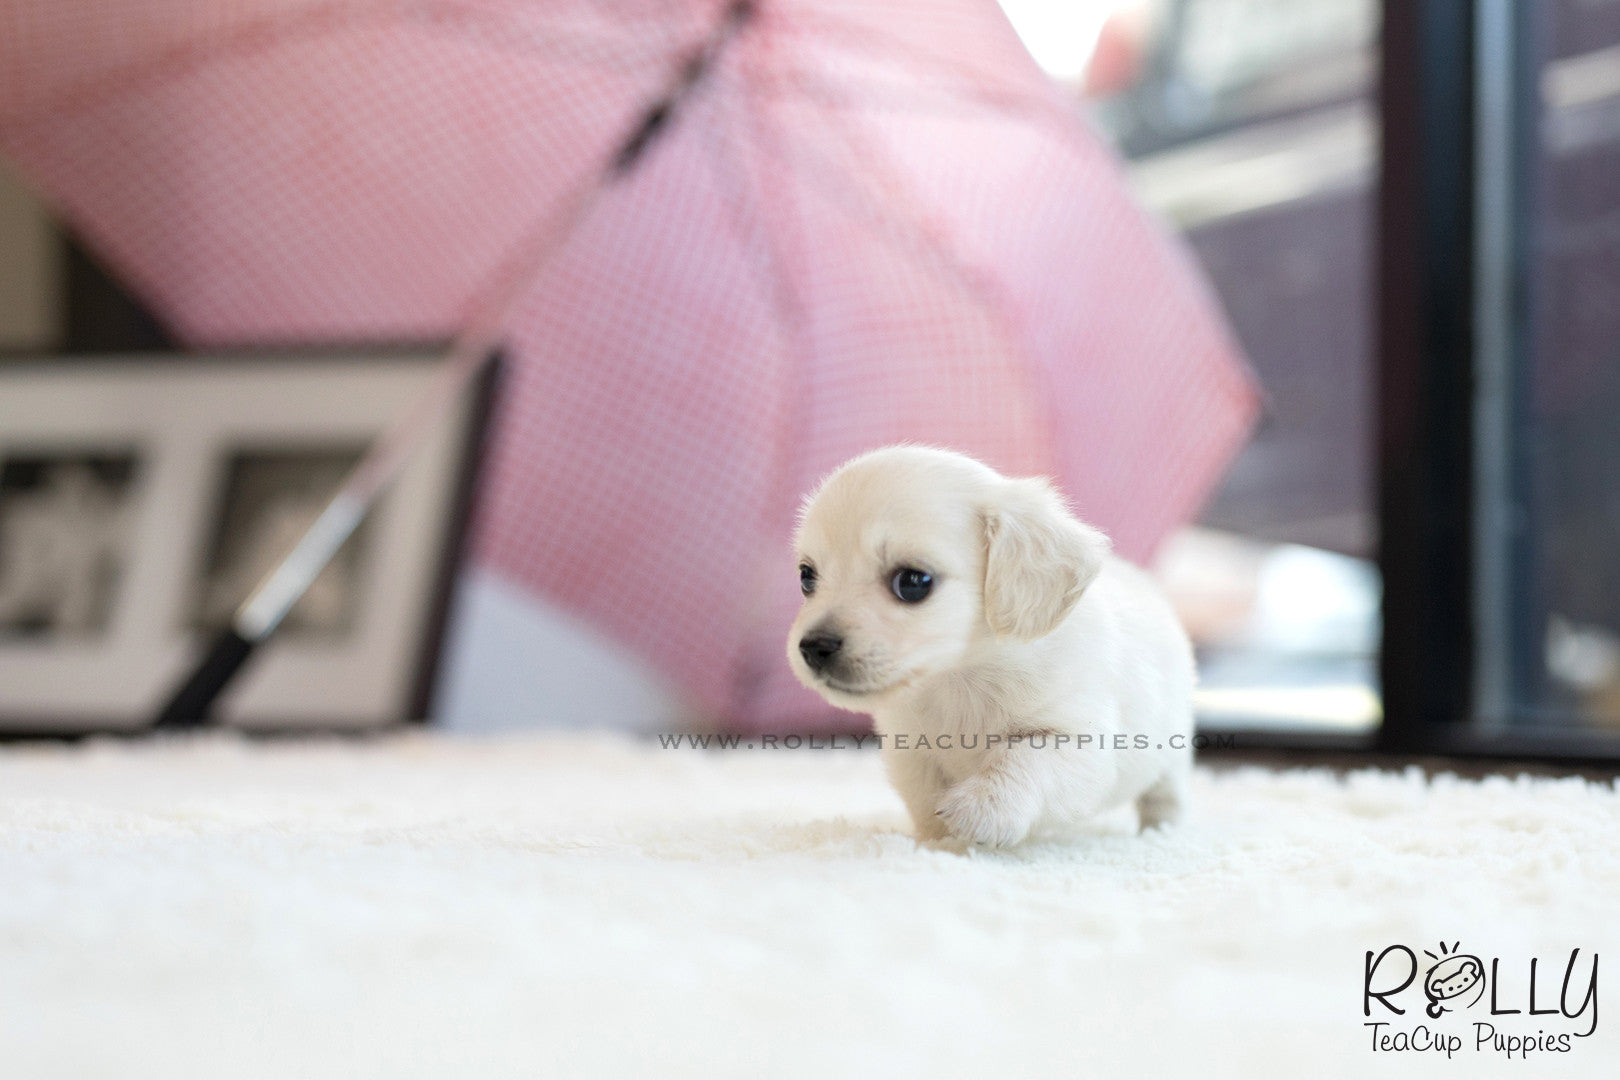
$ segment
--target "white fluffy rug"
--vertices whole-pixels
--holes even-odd
[[[1001,854],[918,849],[870,752],[675,752],[609,739],[452,740],[421,735],[365,744],[251,743],[235,739],[0,749],[0,1076],[39,1077],[1082,1076],[1620,1075],[1620,1020],[1603,994],[1620,992],[1615,916],[1620,899],[1620,797],[1612,786],[1573,780],[1465,781],[1408,774],[1240,771],[1199,776],[1192,824],[1140,837],[1109,827],[1076,843]],[[1397,943],[1435,951],[1442,940],[1500,964],[1501,1007],[1523,1007],[1529,956],[1540,957],[1540,1005],[1555,1004],[1570,948],[1582,949],[1570,1003],[1578,1006],[1591,951],[1602,954],[1597,1032],[1561,1051],[1507,1054],[1473,1037],[1488,1003],[1427,1022],[1417,981],[1389,1032],[1427,1025],[1463,1037],[1456,1054],[1375,1049],[1361,1009],[1365,951]],[[1590,1017],[1494,1017],[1515,1032],[1580,1030]]]

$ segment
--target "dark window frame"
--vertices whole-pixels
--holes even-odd
[[[1383,579],[1381,679],[1384,720],[1370,735],[1239,731],[1238,747],[1569,762],[1620,761],[1620,736],[1537,724],[1516,703],[1515,689],[1529,684],[1524,573],[1537,538],[1511,508],[1528,490],[1522,459],[1512,446],[1526,398],[1536,309],[1533,236],[1539,168],[1541,22],[1539,6],[1507,0],[1383,0],[1379,91],[1382,139],[1376,199],[1377,253],[1375,265],[1378,565]]]

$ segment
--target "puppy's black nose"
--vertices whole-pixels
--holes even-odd
[[[835,634],[823,631],[809,633],[799,642],[799,650],[805,662],[813,671],[820,672],[832,663],[842,646],[842,638]]]

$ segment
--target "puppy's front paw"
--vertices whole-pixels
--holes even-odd
[[[968,842],[994,847],[1013,846],[1024,839],[1034,822],[1036,807],[1024,793],[1014,789],[1001,778],[993,775],[979,774],[968,778],[948,790],[941,799],[937,815],[951,835]]]

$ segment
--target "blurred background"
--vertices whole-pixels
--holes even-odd
[[[1134,194],[1185,238],[1226,312],[1264,391],[1260,426],[1195,524],[1174,534],[1153,563],[1197,641],[1202,668],[1201,721],[1207,728],[1369,734],[1380,725],[1376,308],[1380,5],[1374,0],[1002,0],[1007,16],[1035,58],[1123,157]],[[1533,197],[1534,241],[1526,257],[1534,328],[1512,421],[1511,577],[1507,690],[1514,723],[1600,730],[1620,726],[1620,328],[1620,1],[1545,0],[1521,28],[1538,72],[1523,107],[1535,115],[1535,175],[1520,178]],[[453,730],[492,730],[544,725],[662,730],[694,721],[692,706],[648,665],[565,611],[475,569],[458,579],[434,717]],[[168,347],[158,325],[0,163],[0,347],[16,356]]]

